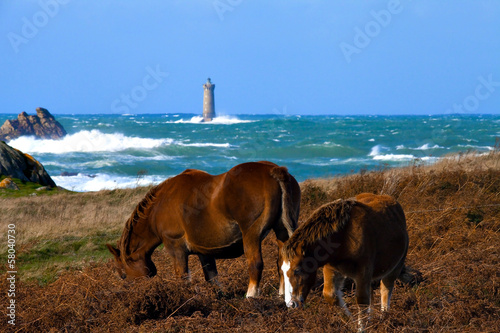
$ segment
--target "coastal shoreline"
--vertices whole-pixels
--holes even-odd
[[[262,115],[219,116],[209,123],[200,122],[201,117],[189,114],[140,115],[70,115],[57,117],[69,134],[59,140],[36,140],[30,137],[24,137],[9,141],[9,145],[33,156],[42,163],[58,185],[77,191],[92,191],[156,183],[180,173],[187,168],[203,170],[211,174],[220,174],[243,162],[259,160],[269,160],[288,167],[298,181],[314,178],[335,176],[392,167],[404,166],[414,163],[431,163],[448,154],[474,150],[486,153],[494,149],[500,116],[460,115],[430,116],[326,116]]]

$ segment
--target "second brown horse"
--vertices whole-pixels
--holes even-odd
[[[290,237],[297,226],[300,201],[300,189],[296,180],[288,173],[287,169],[268,162],[252,162],[238,165],[225,173],[214,176],[202,171],[189,169],[179,175],[169,179],[151,189],[137,206],[127,222],[117,248],[108,245],[108,249],[115,257],[115,262],[119,275],[123,278],[132,278],[142,276],[154,276],[157,272],[151,256],[156,247],[163,243],[167,252],[171,255],[177,275],[189,278],[188,259],[189,254],[199,255],[206,281],[213,281],[217,275],[215,258],[234,258],[246,254],[250,279],[246,297],[254,297],[258,295],[263,266],[261,242],[272,229],[275,233],[280,245]],[[284,292],[283,277],[280,273],[280,295]],[[277,263],[281,266],[281,257]]]
[[[359,307],[358,328],[362,332],[369,316],[372,292],[371,283],[380,279],[381,311],[388,310],[394,283],[404,266],[409,243],[405,216],[401,205],[392,197],[385,195],[377,195],[369,193],[363,193],[353,198],[345,200],[340,199],[322,206],[312,213],[308,220],[302,224],[282,247],[282,268],[285,279],[285,300],[288,307],[300,307],[305,301],[315,281],[318,268],[323,266],[324,284],[323,294],[327,300],[334,301],[345,309],[346,314],[351,314],[343,299],[343,283],[346,277],[352,278],[356,285],[356,301]]]

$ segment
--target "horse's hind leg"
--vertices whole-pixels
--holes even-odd
[[[205,278],[206,281],[218,284],[217,276],[218,274],[216,266],[216,262],[214,257],[201,254],[198,254],[199,259],[201,263]]]
[[[395,280],[391,279],[383,278],[380,283],[381,303],[381,311],[386,312],[384,311],[388,311],[390,303],[390,299],[392,295],[393,285],[394,287],[394,281]]]
[[[263,263],[261,249],[260,236],[252,237],[252,235],[248,235],[243,237],[244,251],[247,258],[249,271],[249,286],[246,295],[247,298],[252,297],[257,297],[259,294],[259,286],[262,275]]]
[[[398,265],[390,274],[382,279],[380,283],[381,303],[381,308],[382,312],[389,311],[390,301],[395,281],[398,277],[404,265],[402,260],[402,264]]]

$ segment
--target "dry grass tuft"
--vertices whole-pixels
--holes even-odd
[[[0,227],[0,232],[4,233],[8,224],[13,223],[17,225],[18,237],[18,242],[25,243],[42,238],[57,238],[69,235],[74,236],[85,236],[89,233],[98,233],[102,231],[108,232],[112,229],[121,232],[124,223],[137,203],[141,200],[149,188],[138,188],[130,190],[121,190],[103,191],[92,193],[82,193],[64,192],[47,196],[42,195],[17,198],[0,197],[0,209],[2,216],[2,223]]]
[[[395,196],[404,208],[408,223],[410,246],[407,264],[422,274],[423,280],[420,284],[400,284],[395,287],[391,311],[383,316],[378,310],[380,302],[378,290],[375,291],[375,308],[371,323],[373,332],[496,332],[500,324],[499,270],[500,218],[500,152],[494,152],[488,155],[454,157],[429,167],[415,166],[324,180],[310,180],[302,184],[303,191],[301,221],[305,220],[312,210],[324,203],[341,197],[348,198],[362,192],[386,193]],[[23,281],[18,283],[17,295],[18,309],[16,330],[31,332],[50,331],[77,332],[103,331],[120,332],[158,331],[181,332],[226,332],[230,331],[275,332],[351,332],[357,325],[345,317],[339,309],[326,303],[321,296],[321,286],[312,292],[305,310],[289,311],[277,294],[278,280],[275,263],[277,250],[271,235],[262,243],[265,266],[262,284],[262,297],[247,300],[244,295],[247,285],[247,266],[244,258],[218,261],[221,288],[205,283],[198,259],[191,256],[192,284],[172,277],[172,263],[163,250],[157,250],[153,257],[158,269],[158,275],[151,279],[141,279],[128,283],[119,280],[112,272],[111,262],[88,264],[82,269],[62,274],[56,281],[46,286]],[[134,206],[148,189],[135,190],[66,195],[43,198],[1,199],[0,205],[11,221],[19,214],[19,229],[26,233],[23,238],[24,245],[35,239],[68,235],[84,235],[95,230],[120,230]],[[348,288],[346,300],[351,310],[355,310],[352,290]],[[0,285],[6,287],[6,279],[2,277]],[[319,275],[318,287],[323,283]]]

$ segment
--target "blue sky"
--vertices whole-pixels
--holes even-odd
[[[217,112],[227,114],[393,114],[500,113],[500,1],[496,0],[391,0],[387,1],[347,0],[338,1],[320,0],[181,0],[177,1],[153,0],[131,1],[89,0],[21,0],[0,2],[0,97],[2,113],[33,112],[39,105],[56,114],[75,113],[202,113],[202,85],[209,76],[216,85],[215,98]]]

